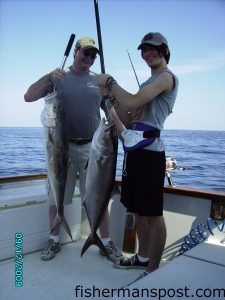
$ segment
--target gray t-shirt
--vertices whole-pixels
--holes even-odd
[[[165,68],[159,72],[151,77],[145,82],[140,86],[142,87],[146,86],[156,78],[160,73],[164,72],[168,72],[173,76],[174,80],[174,86],[172,90],[168,92],[164,92],[159,95],[142,107],[141,108],[134,121],[138,122],[137,121],[161,130],[163,129],[165,120],[169,116],[172,111],[176,99],[179,82],[177,77],[167,68]],[[163,142],[161,138],[156,138],[153,143],[144,148],[146,149],[156,151],[164,151],[165,149]]]
[[[57,85],[56,89],[59,93],[63,104],[67,120],[68,132],[69,137],[74,138],[87,138],[92,137],[98,126],[101,118],[100,112],[100,108],[102,99],[99,93],[98,83],[97,78],[97,74],[90,71],[88,75],[81,75],[75,72],[71,69]]]

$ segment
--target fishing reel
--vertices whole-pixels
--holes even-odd
[[[183,167],[179,167],[177,164],[177,162],[175,158],[170,157],[166,157],[166,172],[165,172],[168,182],[169,186],[174,187],[174,186],[171,175],[170,171],[173,170],[177,170],[182,171],[187,169],[187,167],[181,166]]]

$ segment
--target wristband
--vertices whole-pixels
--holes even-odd
[[[109,98],[110,101],[114,108],[118,108],[119,106],[118,100],[117,102],[115,96],[113,96]]]
[[[117,81],[111,76],[109,76],[106,81],[106,84],[105,84],[108,91],[111,91],[112,85],[117,83]]]

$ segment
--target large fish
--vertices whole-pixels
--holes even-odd
[[[67,129],[65,112],[64,111],[58,92],[54,91],[54,92],[50,94],[45,97],[45,104],[44,109],[41,115],[41,120],[44,127],[46,142],[46,158],[48,173],[48,179],[54,196],[55,202],[57,209],[57,214],[54,221],[53,225],[51,229],[52,230],[59,224],[63,225],[66,231],[72,239],[72,235],[70,229],[66,220],[63,213],[64,209],[63,203],[66,185],[67,176],[67,172],[69,164],[69,149]]]
[[[89,247],[93,244],[97,245],[105,253],[105,248],[96,232],[98,228],[109,202],[114,183],[116,171],[117,152],[118,144],[117,131],[113,121],[108,122],[103,118],[100,123],[98,128],[95,133],[92,142],[88,164],[87,168],[86,183],[86,194],[84,203],[91,230],[91,232],[86,241],[81,251],[81,257]]]

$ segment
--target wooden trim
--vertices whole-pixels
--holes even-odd
[[[47,174],[45,173],[39,173],[41,174],[25,175],[16,176],[8,177],[4,177],[0,178],[0,184],[5,183],[18,182],[23,181],[38,180],[47,178]]]
[[[208,199],[216,202],[223,203],[225,204],[225,192],[220,191],[208,190],[199,189],[186,187],[184,186],[177,186],[173,187],[165,186],[164,188],[164,192],[169,194],[184,195],[182,196],[194,197],[202,199]]]
[[[216,202],[223,203],[225,204],[225,192],[220,191],[208,190],[199,189],[186,187],[184,186],[174,186],[176,187],[165,186],[164,188],[164,192],[169,194],[184,195],[182,196],[194,197],[202,199],[208,199]],[[39,173],[41,174],[25,175],[21,176],[5,177],[0,178],[0,184],[2,183],[6,183],[23,181],[38,180],[47,178],[47,174],[45,173]],[[118,186],[121,186],[121,180],[117,179],[115,181]]]
[[[204,189],[200,189],[183,186],[172,186],[174,187],[168,186],[164,186],[164,193],[171,194],[181,195],[190,197],[194,197],[202,199],[208,199],[216,202],[223,203],[225,204],[225,192],[221,191],[208,190]],[[116,181],[115,181],[118,186],[121,186],[121,181],[117,179]]]

